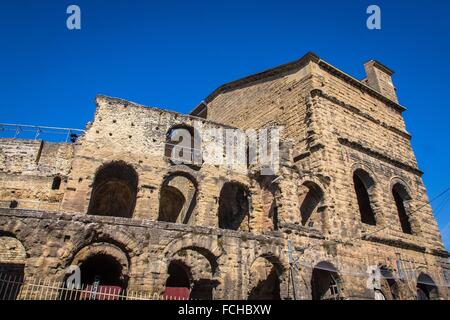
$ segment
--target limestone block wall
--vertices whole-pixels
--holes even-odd
[[[254,196],[251,206],[250,219],[257,219],[265,213],[262,204],[257,200],[261,190],[257,183],[249,178],[246,164],[239,166],[213,165],[206,163],[197,168],[179,164],[172,164],[165,155],[165,146],[167,134],[172,127],[180,124],[194,127],[202,130],[227,128],[226,126],[153,108],[142,107],[123,100],[103,97],[98,97],[95,118],[83,137],[74,144],[74,156],[66,187],[62,208],[65,212],[86,213],[89,207],[95,175],[101,166],[115,161],[122,161],[130,165],[137,172],[138,180],[137,197],[133,217],[158,220],[160,200],[160,189],[167,177],[181,173],[189,176],[197,187],[196,204],[189,223],[197,225],[217,226],[218,201],[223,184],[227,182],[237,182],[247,187]],[[207,147],[209,142],[206,136],[203,147]],[[259,228],[258,224],[253,224],[255,229]]]
[[[448,254],[445,250],[427,196],[402,117],[403,107],[311,54],[298,61],[224,86],[207,98],[207,119],[142,106],[120,99],[98,96],[96,112],[85,133],[73,144],[56,144],[39,141],[0,140],[0,204],[0,255],[3,265],[16,265],[12,252],[21,252],[25,277],[48,277],[62,281],[69,264],[83,265],[90,257],[100,254],[112,256],[122,267],[121,277],[129,289],[163,294],[172,262],[188,268],[190,280],[194,285],[201,283],[213,288],[212,299],[244,299],[256,296],[265,297],[275,283],[279,290],[278,297],[284,299],[309,299],[314,297],[313,282],[319,270],[327,270],[335,275],[342,299],[370,299],[387,284],[370,282],[371,270],[383,267],[395,276],[395,288],[385,295],[403,299],[415,299],[419,276],[425,274],[435,281],[440,298],[448,298],[445,274],[449,271]],[[168,141],[174,128],[186,127],[199,132],[203,139],[200,147],[212,153],[222,146],[213,143],[223,138],[222,129],[256,129],[282,125],[280,171],[271,176],[261,175],[259,166],[200,163],[192,165],[174,163],[167,153]],[[375,217],[375,226],[362,222],[353,177],[355,170],[363,170],[373,181],[368,198]],[[392,189],[399,182],[409,195],[407,209],[413,234],[402,231]],[[240,198],[239,206],[249,211],[235,230],[226,230],[220,223],[219,211],[224,208],[230,212],[237,210],[228,204],[234,199]],[[53,178],[62,177],[60,188],[52,190]],[[170,216],[171,208],[177,208],[180,213],[177,217]],[[228,196],[222,194],[224,189],[231,190]],[[14,199],[17,205],[7,210]]]
[[[72,159],[73,153],[72,145],[65,143],[55,143],[38,140],[6,139],[0,139],[0,205],[3,207],[10,207],[14,201],[13,206],[19,208],[40,208],[44,210],[58,210],[63,196],[66,178],[69,171]],[[60,186],[56,189],[52,189],[54,177],[58,177],[61,181]]]
[[[7,251],[23,249],[24,279],[35,279],[45,275],[48,280],[64,280],[69,265],[80,265],[94,254],[107,254],[119,261],[128,289],[159,294],[164,292],[169,266],[174,261],[183,263],[189,268],[194,282],[205,279],[213,283],[212,299],[249,299],[255,287],[255,278],[267,276],[267,267],[275,268],[281,299],[311,299],[313,267],[321,262],[326,261],[337,267],[342,297],[348,299],[373,299],[374,292],[367,283],[370,279],[367,266],[382,264],[394,270],[402,299],[415,299],[415,287],[418,274],[423,272],[431,276],[437,285],[440,299],[449,296],[442,273],[443,262],[428,254],[417,253],[413,250],[403,250],[401,257],[405,274],[401,281],[397,272],[397,258],[395,250],[390,245],[353,242],[334,245],[309,237],[296,236],[295,232],[285,236],[247,234],[243,232],[146,220],[72,214],[50,213],[39,211],[0,209],[0,252],[4,258]],[[308,247],[299,261],[297,270],[289,267],[287,248],[287,238],[293,241],[294,248],[301,246]],[[2,258],[2,265],[9,261]]]

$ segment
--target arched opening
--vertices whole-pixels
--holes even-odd
[[[24,274],[26,254],[25,248],[20,241],[13,237],[8,235],[2,236],[0,235],[0,300],[15,300],[18,298],[24,279]]]
[[[173,261],[169,264],[168,271],[168,277],[166,283],[165,291],[164,295],[166,299],[171,299],[180,300],[178,299],[186,300],[190,298],[191,281],[190,272],[188,267],[182,263],[177,261]]]
[[[249,219],[250,207],[250,194],[247,188],[240,184],[235,182],[228,182],[223,185],[220,193],[219,204],[219,228],[233,230],[237,230],[250,231]]]
[[[161,187],[160,194],[160,201],[158,221],[162,221],[176,223],[181,223],[188,224],[196,205],[197,187],[194,179],[187,175],[178,173],[170,176],[165,179]]]
[[[122,266],[118,260],[112,256],[107,254],[98,253],[90,256],[80,264],[81,283],[84,289],[79,295],[81,299],[108,300],[115,300],[119,299],[121,294],[126,290],[127,284],[127,280],[124,275],[124,271]]]
[[[131,166],[121,161],[117,161],[105,165],[100,168],[95,176],[88,214],[96,215],[113,216],[131,218],[133,214],[136,199],[138,180],[137,174]]]
[[[177,222],[179,216],[184,205],[186,200],[182,193],[177,189],[173,187],[167,186],[161,187],[160,204],[160,210],[159,212],[158,221],[172,222],[173,223]]]
[[[353,181],[359,209],[361,217],[361,222],[370,225],[376,225],[375,215],[372,208],[369,193],[374,186],[374,182],[367,172],[357,168],[353,175]]]
[[[300,187],[299,194],[299,200],[301,204],[300,208],[301,220],[301,225],[312,227],[316,224],[321,221],[320,217],[314,217],[313,215],[320,213],[320,206],[323,200],[323,192],[320,187],[316,184],[312,182],[306,182]]]
[[[438,289],[435,283],[432,278],[428,275],[424,273],[421,273],[418,278],[417,281],[417,288],[416,286],[417,294],[417,300],[437,300],[439,297]]]
[[[380,270],[381,275],[380,286],[380,290],[383,294],[384,298],[383,300],[396,300],[401,299],[400,294],[400,290],[397,282],[396,281],[392,271],[389,269],[385,267],[381,267]]]
[[[340,278],[335,267],[331,263],[327,262],[320,262],[314,267],[311,280],[312,296],[312,300],[337,300],[341,299],[341,290],[340,288],[341,284]]]
[[[183,164],[196,167],[200,166],[202,163],[201,138],[199,132],[192,127],[187,125],[180,124],[170,128],[166,134],[165,155],[172,164]]]
[[[280,279],[279,281],[280,270],[277,266],[265,258],[263,257],[258,257],[252,265],[250,271],[249,291],[248,298],[250,300],[280,300]]]
[[[88,258],[82,263],[80,267],[81,275],[81,282],[84,284],[94,284],[92,283],[97,282],[101,285],[118,286],[122,287],[125,285],[124,280],[122,274],[122,267],[120,263],[113,257],[109,255],[103,254],[97,254]]]
[[[190,294],[188,296],[186,291],[184,296],[187,296],[191,299],[200,300],[209,300],[213,299],[213,293],[219,282],[219,281],[214,278],[218,267],[216,258],[208,249],[200,247],[185,247],[175,253],[172,257],[172,261],[178,269],[177,275],[181,273],[183,281],[176,281],[184,288],[186,288],[189,279]],[[174,274],[173,270],[171,266],[169,266],[169,275]],[[182,288],[177,291],[183,290]]]
[[[61,181],[61,177],[57,176],[53,178],[53,180],[51,189],[54,190],[58,190],[60,189]]]
[[[197,300],[213,300],[213,292],[215,288],[218,284],[218,281],[209,279],[200,279],[195,281],[194,282],[193,287],[191,292],[190,295],[190,299]]]
[[[407,234],[412,234],[412,230],[408,214],[407,215],[407,210],[405,205],[407,201],[412,200],[408,193],[405,187],[401,183],[396,183],[392,189],[392,194],[395,202],[400,223],[402,231]]]
[[[278,211],[278,200],[280,196],[281,192],[278,184],[273,181],[278,177],[271,175],[267,176],[260,176],[257,180],[259,184],[261,191],[261,197],[262,205],[264,212],[266,218],[269,218],[265,221],[272,223],[266,226],[273,229],[271,230],[278,230],[279,226]]]

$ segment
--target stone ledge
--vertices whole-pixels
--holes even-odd
[[[413,137],[408,133],[399,129],[389,125],[363,112],[357,108],[353,106],[342,101],[336,97],[329,95],[325,93],[320,89],[313,89],[309,92],[312,97],[316,96],[316,95],[326,99],[331,102],[340,106],[350,111],[359,115],[364,118],[393,132],[409,140]]]
[[[412,173],[422,178],[423,172],[417,168],[413,167],[398,160],[394,159],[379,152],[366,147],[354,141],[352,141],[347,138],[343,137],[339,137],[338,140],[342,145],[345,145],[369,155],[380,159],[395,166]]]
[[[280,225],[280,229],[286,233],[290,233],[294,232],[301,236],[305,236],[310,238],[321,239],[325,239],[324,235],[319,230],[302,226],[302,225],[291,223],[284,222],[284,223]]]
[[[379,243],[404,249],[409,249],[411,250],[425,253],[428,249],[424,246],[418,245],[402,239],[398,239],[387,238],[382,236],[378,236],[368,235],[362,237],[362,240],[378,243]]]
[[[124,226],[137,227],[149,229],[153,228],[171,231],[179,231],[189,233],[229,237],[234,238],[239,238],[243,240],[254,240],[262,242],[273,242],[281,245],[284,241],[281,233],[276,232],[256,235],[249,232],[230,230],[226,230],[217,228],[201,226],[193,226],[181,224],[155,221],[145,219],[112,217],[88,215],[81,213],[72,213],[50,212],[34,210],[20,209],[12,209],[0,208],[0,216],[6,216],[15,217],[23,219],[36,219],[43,220],[75,222],[87,224],[92,223],[97,223],[115,226]]]

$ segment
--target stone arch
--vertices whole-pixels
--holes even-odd
[[[249,283],[248,300],[281,300],[281,295],[280,289],[281,283],[281,276],[283,272],[283,268],[278,259],[271,255],[260,255],[252,263],[249,270]]]
[[[385,266],[380,266],[380,285],[379,289],[385,299],[383,300],[398,300],[402,299],[400,286],[395,277],[393,271]]]
[[[8,237],[15,238],[21,245],[24,249],[25,259],[30,257],[32,255],[31,253],[35,247],[35,244],[27,236],[27,232],[23,232],[21,231],[25,231],[26,227],[24,223],[22,222],[21,222],[17,224],[15,223],[9,228],[5,228],[4,230],[0,230],[0,237]]]
[[[211,240],[203,236],[198,236],[190,237],[186,236],[179,240],[174,240],[168,245],[166,247],[163,252],[166,262],[170,262],[173,257],[179,253],[186,250],[190,250],[195,251],[204,256],[209,263],[211,267],[212,275],[216,277],[219,276],[220,271],[218,261],[219,257],[223,254],[223,249],[217,244],[215,246]]]
[[[433,279],[427,274],[423,272],[421,272],[417,278],[416,293],[417,300],[438,300],[439,298],[439,291],[437,286]]]
[[[160,221],[184,223],[185,224],[189,223],[196,205],[198,189],[196,180],[189,174],[182,172],[173,172],[164,178],[160,191],[160,202],[158,220]]]
[[[182,276],[177,279],[189,279],[189,287],[180,282],[180,289],[172,288],[167,289],[168,283],[166,280],[166,289],[165,294],[168,296],[180,295],[180,298],[186,298],[186,294],[192,299],[208,300],[213,298],[214,289],[219,285],[218,255],[210,250],[207,246],[203,247],[198,243],[193,244],[196,241],[185,241],[189,238],[185,238],[184,241],[177,241],[167,246],[163,252],[166,262],[166,266],[162,273],[167,275],[167,281],[172,275],[171,270]],[[183,288],[189,288],[188,294]],[[174,262],[179,267],[173,267]]]
[[[164,154],[171,164],[184,164],[194,169],[198,170],[202,163],[201,136],[196,128],[190,125],[182,123],[181,124],[177,124],[170,127],[166,134],[165,147]],[[185,139],[190,139],[187,143]]]
[[[366,171],[359,168],[353,171],[353,183],[357,201],[362,223],[370,225],[376,225],[376,219],[374,211],[372,202],[375,186],[375,181],[370,174]]]
[[[413,234],[413,230],[410,219],[410,203],[412,199],[410,190],[406,184],[402,180],[398,179],[392,179],[391,182],[391,193],[394,201],[402,232],[408,234]]]
[[[86,233],[78,235],[71,240],[65,248],[65,252],[61,255],[67,258],[64,261],[64,267],[66,268],[74,261],[76,254],[85,248],[97,243],[104,243],[109,244],[117,248],[125,254],[130,265],[131,260],[136,256],[142,253],[142,245],[132,236],[119,230],[113,226],[102,225],[89,228]]]
[[[263,217],[265,221],[264,226],[267,226],[273,230],[278,230],[279,226],[279,212],[278,208],[280,204],[281,189],[278,183],[274,181],[278,178],[272,174],[267,176],[260,176],[256,178],[258,184],[261,197],[261,201],[262,207],[264,213],[264,217]]]
[[[250,222],[251,200],[250,188],[239,182],[233,181],[229,182],[225,182],[221,190],[219,198],[219,210],[218,214],[219,222],[219,228],[233,230],[250,231]]]
[[[324,192],[322,187],[321,187],[315,182],[308,180],[302,182],[298,189],[299,198],[300,222],[304,226],[314,227],[318,225],[321,227],[323,224],[323,218],[321,215],[324,210]]]
[[[24,264],[27,256],[25,246],[15,237],[12,234],[0,232],[0,263]]]
[[[125,290],[128,284],[130,264],[129,258],[126,253],[122,251],[122,249],[113,244],[106,242],[97,242],[84,247],[75,254],[71,264],[79,267],[81,272],[81,283],[85,285],[93,285],[94,281],[102,285],[117,287]]]
[[[101,166],[97,171],[94,180],[88,212],[88,214],[114,216],[131,218],[135,207],[138,183],[138,174],[132,166],[123,161],[112,161]]]
[[[313,300],[334,300],[343,299],[341,289],[342,285],[342,281],[341,277],[338,272],[337,268],[331,263],[327,261],[321,261],[315,265],[312,271],[311,280],[311,294]]]
[[[24,245],[15,237],[11,234],[4,232],[0,232],[0,299],[15,300],[20,295],[21,285],[25,277],[25,264],[27,255]],[[5,283],[2,281],[8,281]]]
[[[390,188],[391,189],[397,184],[401,184],[405,191],[406,192],[410,195],[412,194],[412,192],[409,186],[409,185],[404,178],[397,176],[393,177],[392,177],[389,182]]]
[[[177,239],[172,240],[164,249],[162,254],[166,260],[170,258],[173,254],[185,248],[202,248],[207,255],[213,259],[217,259],[224,254],[224,250],[217,240],[211,241],[211,236],[199,235],[195,235],[189,234]]]
[[[198,247],[187,247],[180,250],[173,255],[169,265],[175,261],[182,262],[185,267],[186,272],[190,277],[190,298],[192,299],[209,300],[213,298],[213,292],[220,282],[217,279],[216,272],[218,265],[216,260],[207,249]]]

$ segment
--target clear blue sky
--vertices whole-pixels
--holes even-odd
[[[93,117],[95,95],[99,93],[128,99],[145,105],[156,106],[187,113],[212,90],[225,82],[299,58],[308,51],[313,51],[326,60],[348,73],[360,79],[364,77],[363,62],[374,57],[396,71],[394,78],[400,102],[409,109],[404,113],[408,129],[413,135],[412,143],[431,198],[450,186],[450,108],[450,0],[409,1],[253,1],[154,1],[94,0],[50,1],[1,0],[0,5],[0,89],[1,97],[0,122],[47,125],[81,128]],[[450,249],[450,202],[444,209],[438,210],[442,198],[432,204],[447,245]],[[82,30],[70,32],[66,27],[66,9],[69,4],[79,4],[82,14]],[[366,27],[366,8],[371,4],[380,5],[382,15],[382,29],[370,31]]]

